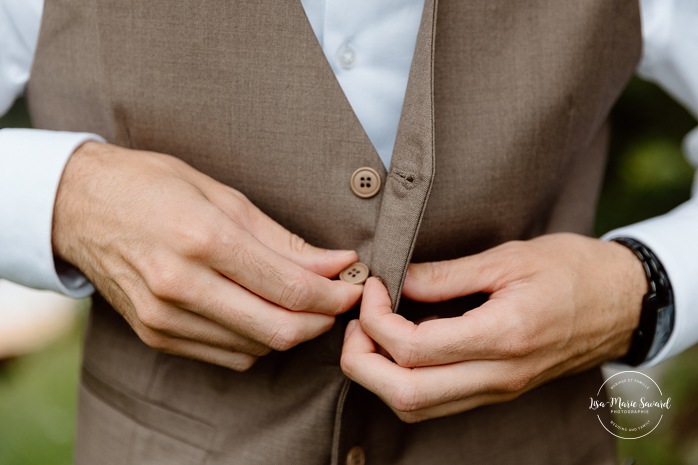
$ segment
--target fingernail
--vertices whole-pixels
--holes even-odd
[[[349,322],[346,329],[345,334],[344,340],[346,341],[346,340],[351,334],[355,329],[358,323],[358,320],[354,319]]]

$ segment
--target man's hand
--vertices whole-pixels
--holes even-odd
[[[318,249],[287,231],[261,212],[240,193],[206,176],[176,158],[156,153],[135,151],[105,144],[87,143],[78,149],[67,165],[59,187],[54,214],[53,238],[55,254],[82,270],[101,293],[125,318],[145,343],[159,350],[240,370],[250,368],[258,357],[275,350],[285,350],[324,333],[333,325],[335,315],[350,309],[360,298],[363,287],[329,279],[358,258],[355,252]]]
[[[359,322],[353,321],[347,329],[342,358],[342,367],[347,376],[378,395],[403,421],[414,422],[457,413],[483,405],[507,401],[558,376],[583,370],[623,355],[628,350],[633,330],[638,324],[642,298],[648,288],[641,264],[631,251],[620,245],[570,234],[555,234],[524,242],[511,242],[477,255],[450,261],[410,265],[404,287],[404,295],[416,301],[437,302],[479,292],[491,294],[485,304],[456,318],[435,319],[415,324],[392,312],[387,291],[377,278],[371,278],[365,286]]]

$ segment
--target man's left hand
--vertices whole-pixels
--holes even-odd
[[[341,364],[347,376],[376,394],[404,421],[414,422],[458,413],[483,405],[507,401],[559,376],[581,371],[626,354],[633,331],[638,324],[642,298],[648,288],[642,266],[632,252],[618,244],[571,234],[554,234],[523,242],[510,242],[476,255],[453,260],[410,265],[403,291],[406,297],[423,302],[438,302],[480,292],[490,294],[489,301],[457,318],[434,319],[415,324],[392,312],[387,290],[377,278],[371,278],[365,285],[359,321],[352,321],[347,329]]]

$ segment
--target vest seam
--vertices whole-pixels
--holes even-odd
[[[349,390],[351,386],[351,382],[349,379],[345,379],[342,386],[337,402],[337,406],[335,414],[334,425],[332,437],[331,454],[331,465],[339,465],[339,450],[341,442],[340,435],[341,437],[341,426],[344,407]]]

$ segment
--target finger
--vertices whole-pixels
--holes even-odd
[[[461,341],[462,334],[452,331],[450,322],[454,319],[442,320],[440,325],[426,325],[427,321],[437,321],[432,319],[416,324],[393,312],[387,290],[377,278],[370,278],[365,284],[360,313],[360,319],[362,327],[366,334],[378,344],[383,353],[387,353],[398,365],[405,367],[412,367],[436,365],[465,360],[458,350],[459,344],[454,344],[454,339],[445,336],[454,336],[456,341]],[[438,333],[438,326],[445,326],[449,330],[449,334]]]
[[[157,341],[163,338],[171,338],[186,339],[198,342],[208,346],[216,347],[231,352],[239,352],[257,356],[266,355],[272,350],[265,345],[237,333],[216,322],[203,317],[198,314],[167,304],[148,306],[139,313],[139,323],[143,328],[139,333],[146,343],[151,342],[149,346],[157,345]]]
[[[360,323],[356,320],[351,320],[348,325],[345,334],[340,363],[341,367],[346,376],[383,398],[381,393],[388,392],[391,385],[390,378],[402,376],[404,369],[395,370],[396,365],[377,352],[377,347],[371,339],[362,329]],[[374,371],[382,368],[386,369],[386,379],[373,375]]]
[[[381,316],[391,314],[393,314],[391,302],[387,289],[378,277],[369,277],[365,283],[364,286],[361,305],[360,309],[361,313],[368,312],[374,316]]]
[[[173,338],[168,338],[158,350],[167,353],[178,356],[201,361],[212,364],[232,369],[232,370],[241,372],[246,371],[251,368],[258,359],[258,357],[243,353],[230,352],[220,348],[210,346],[200,342],[183,339]]]
[[[314,338],[330,329],[334,322],[334,316],[309,312],[291,312],[257,295],[218,273],[204,266],[187,262],[179,265],[174,263],[161,273],[155,273],[162,281],[150,279],[147,286],[131,288],[131,293],[137,300],[133,306],[143,313],[153,305],[156,309],[160,302],[165,302],[200,315],[205,318],[213,321],[241,336],[251,339],[275,350],[287,350],[300,343]],[[135,326],[138,320],[137,316],[128,318],[131,325]]]
[[[224,275],[256,294],[282,307],[296,311],[305,311],[335,315],[350,310],[360,298],[362,287],[340,281],[332,281],[316,274],[288,260],[264,245],[248,232],[239,227],[228,232],[235,236],[224,236],[223,242],[211,256],[211,266]]]
[[[342,350],[341,367],[346,376],[380,397],[386,403],[392,408],[403,409],[403,399],[416,393],[413,382],[414,378],[413,373],[414,369],[400,367],[376,352],[376,346],[368,335],[362,330],[361,326],[354,323],[348,327]],[[420,403],[419,408],[428,407],[426,403]]]
[[[578,366],[572,360],[561,364],[552,366],[533,377],[526,375],[515,377],[510,374],[515,373],[526,373],[518,366],[502,364],[501,371],[503,375],[498,390],[490,392],[482,391],[458,400],[453,401],[408,411],[402,411],[391,407],[394,412],[404,421],[412,423],[459,413],[482,406],[510,401],[531,390],[551,380],[559,377],[565,373],[576,373],[585,371],[603,362],[603,359],[584,363]],[[528,373],[533,373],[529,369]]]
[[[399,366],[406,367],[416,367],[448,364],[468,360],[493,360],[520,356],[525,354],[524,341],[518,340],[527,337],[529,323],[520,320],[513,304],[505,303],[504,299],[492,299],[482,306],[455,318],[433,319],[416,324],[391,311],[389,298],[385,289],[376,279],[366,281],[360,312],[361,325],[366,334],[388,353]]]
[[[176,337],[148,326],[141,320],[143,308],[163,308],[164,305],[156,301],[149,306],[143,296],[150,295],[146,286],[132,286],[133,296],[127,295],[121,287],[112,280],[107,280],[111,305],[122,304],[117,307],[129,324],[145,344],[152,348],[160,351],[225,367],[238,371],[245,371],[252,367],[258,358],[255,354],[264,355],[269,351],[260,344],[240,338],[231,348],[226,348],[226,344],[230,343],[218,328],[205,327],[200,329],[170,330],[174,333],[178,333],[185,337]],[[149,326],[158,326],[157,321],[168,321],[172,324],[172,328],[179,327],[176,323],[179,319],[188,319],[181,316],[190,313],[168,305],[176,316],[169,318],[166,313],[157,316],[154,322]],[[188,339],[187,335],[197,339],[202,337],[209,342]],[[204,318],[196,320],[197,325],[202,321],[209,321]],[[244,352],[238,352],[234,349],[239,346]],[[189,327],[193,326],[191,322],[185,321]],[[163,323],[162,328],[170,328]]]
[[[261,212],[252,219],[251,233],[265,245],[287,259],[321,276],[328,278],[334,278],[345,268],[359,260],[358,254],[351,250],[339,250],[327,249],[313,246],[297,235],[290,232]]]
[[[470,405],[474,407],[484,399],[475,399],[479,396],[514,396],[529,388],[530,380],[523,369],[519,369],[516,365],[503,361],[474,361],[442,366],[411,368],[401,367],[376,353],[374,345],[368,335],[358,325],[347,337],[343,345],[341,364],[344,373],[351,379],[377,395],[396,412],[410,413],[441,406],[454,402],[466,408]]]
[[[497,280],[499,276],[492,264],[491,254],[484,253],[452,260],[435,262],[415,263],[409,265],[403,288],[403,293],[407,298],[422,302],[440,302],[480,292],[492,293],[498,289]]]
[[[207,286],[191,286],[182,291],[174,303],[178,306],[199,314],[244,337],[251,339],[275,350],[287,350],[303,342],[313,339],[329,330],[334,323],[334,316],[309,312],[292,312],[264,299],[218,274],[210,271],[210,276],[203,280]]]
[[[247,230],[263,244],[285,258],[315,273],[328,278],[336,277],[340,271],[358,260],[358,255],[355,251],[347,250],[333,250],[316,247],[308,243],[302,238],[292,233],[264,213],[240,193],[229,188],[222,190],[217,190],[211,200],[232,218],[240,221]]]
[[[508,394],[498,393],[485,393],[471,396],[467,398],[456,401],[416,410],[412,411],[401,411],[392,407],[393,412],[403,421],[410,423],[415,423],[431,419],[440,418],[464,412],[478,407],[510,401],[523,393]]]

